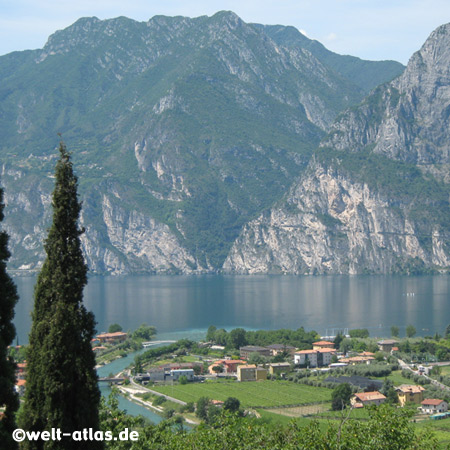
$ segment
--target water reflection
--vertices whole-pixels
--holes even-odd
[[[229,329],[240,326],[249,329],[304,328],[324,334],[334,328],[368,328],[372,336],[388,336],[392,325],[398,325],[402,333],[409,323],[414,325],[420,335],[432,334],[437,331],[443,333],[450,320],[450,304],[449,300],[450,276],[401,277],[389,276],[331,276],[309,277],[283,276],[126,276],[122,277],[91,277],[85,292],[86,306],[95,313],[99,331],[106,330],[111,323],[120,323],[124,329],[134,329],[144,322],[156,326],[160,335],[167,338],[178,332],[177,337],[182,336],[184,331],[203,331],[211,324]],[[26,343],[31,321],[32,297],[35,277],[15,278],[21,298],[16,309],[15,323],[22,343]]]

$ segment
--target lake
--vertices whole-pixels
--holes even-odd
[[[404,335],[406,326],[413,323],[419,335],[442,333],[450,322],[450,276],[294,276],[272,275],[245,276],[217,275],[186,276],[157,276],[90,277],[84,296],[86,305],[96,316],[98,331],[106,331],[111,323],[119,323],[125,331],[134,329],[144,322],[158,329],[158,339],[201,338],[210,324],[228,329],[239,327],[250,329],[306,328],[325,336],[347,328],[367,328],[372,336],[390,336],[390,326],[397,325],[400,329],[400,336]],[[15,322],[20,343],[27,343],[31,323],[30,314],[33,304],[33,290],[36,277],[14,277],[21,298],[16,308]]]

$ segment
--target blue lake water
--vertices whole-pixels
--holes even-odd
[[[85,291],[85,305],[96,314],[98,332],[106,330],[111,323],[120,323],[125,330],[135,329],[142,323],[156,326],[159,339],[175,339],[183,337],[201,338],[210,324],[228,329],[239,327],[258,329],[297,328],[302,326],[307,330],[315,330],[322,335],[330,334],[336,329],[368,328],[372,336],[389,336],[391,325],[399,325],[401,336],[409,323],[416,327],[418,335],[442,333],[450,322],[450,276],[420,276],[416,277],[396,276],[236,276],[206,275],[202,276],[147,276],[91,277]],[[33,305],[33,290],[36,277],[15,277],[20,299],[16,309],[15,321],[20,343],[26,343],[31,323],[30,315]]]
[[[389,336],[391,325],[397,325],[403,335],[407,324],[414,324],[418,335],[442,333],[450,322],[450,276],[430,276],[412,277],[390,276],[323,276],[311,277],[299,276],[209,276],[149,276],[91,277],[84,295],[86,306],[96,315],[98,331],[106,331],[111,323],[120,323],[124,330],[133,330],[143,323],[156,326],[159,339],[202,338],[210,324],[229,329],[241,327],[248,329],[259,329],[298,328],[302,326],[307,330],[314,330],[323,335],[330,334],[339,329],[368,328],[372,336]],[[16,309],[15,323],[20,344],[27,343],[31,323],[30,315],[33,305],[33,291],[36,277],[15,277],[20,299]],[[142,414],[155,423],[163,420],[160,416],[119,396],[119,407],[134,415]],[[136,356],[132,354],[97,370],[100,376],[106,376],[110,373],[116,373],[128,366]],[[101,384],[102,395],[109,395],[109,385]]]

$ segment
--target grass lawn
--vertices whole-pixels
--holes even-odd
[[[396,370],[398,371],[393,371],[390,375],[385,378],[387,378],[392,381],[395,386],[398,386],[404,384],[410,385],[412,384],[416,384],[413,380],[406,378],[401,375],[401,370]],[[384,378],[385,377],[380,377],[382,378],[377,378],[383,382]]]
[[[440,445],[439,449],[440,448],[445,449],[450,443],[450,418],[445,419],[433,421],[434,420],[424,420],[416,423],[415,425],[420,431],[429,426],[433,432],[438,440]]]
[[[227,397],[234,397],[238,399],[243,407],[273,407],[285,405],[305,404],[314,402],[331,401],[331,389],[310,386],[283,381],[270,381],[248,382],[226,381],[214,381],[202,383],[190,383],[183,385],[178,384],[173,386],[169,385],[163,386],[153,386],[151,389],[176,398],[186,402],[195,402],[201,397],[208,397],[212,399],[225,401]]]

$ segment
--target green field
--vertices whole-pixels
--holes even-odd
[[[280,381],[241,382],[233,381],[217,382],[196,383],[189,383],[185,385],[171,385],[152,387],[151,389],[176,398],[186,402],[195,402],[201,397],[208,397],[211,399],[224,401],[227,397],[234,397],[238,399],[244,407],[254,407],[258,406],[267,407],[274,407],[288,405],[304,404],[331,400],[331,390],[326,388],[314,387],[290,382]]]
[[[426,420],[418,422],[415,424],[418,429],[422,429],[429,428],[431,429],[438,440],[441,448],[443,449],[450,445],[450,418],[446,419],[434,421],[432,420]]]

